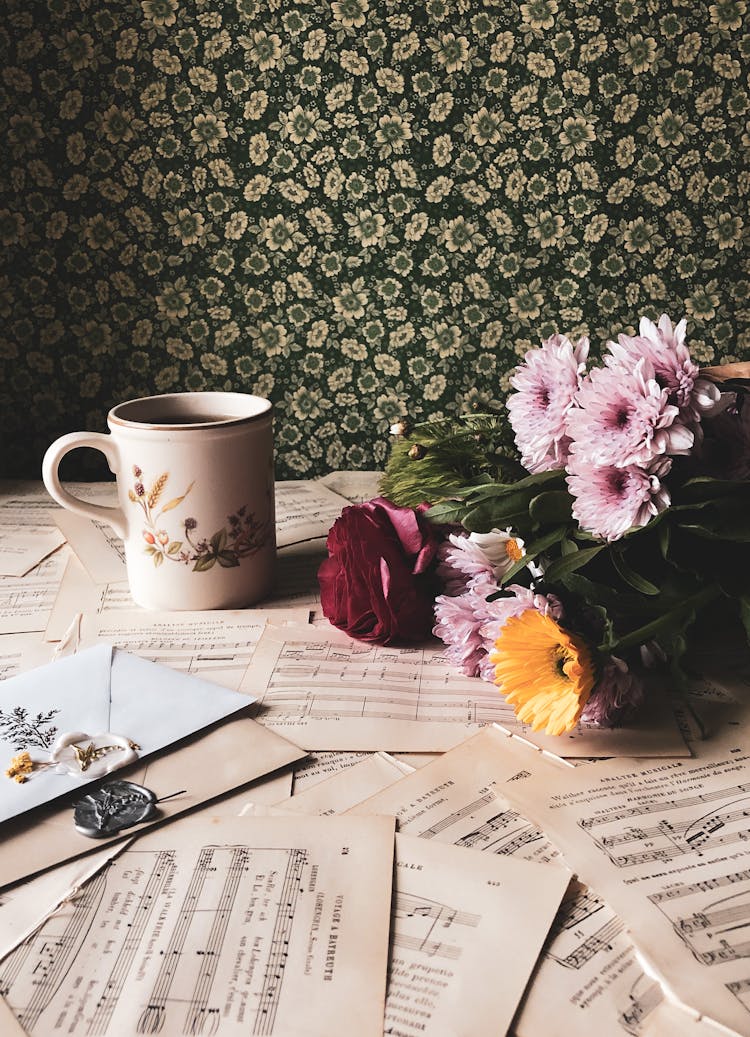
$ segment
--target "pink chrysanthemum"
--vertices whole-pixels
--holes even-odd
[[[600,677],[581,715],[581,719],[584,723],[601,727],[615,727],[625,722],[637,712],[645,697],[645,693],[642,681],[630,671],[624,660],[612,656],[604,666]]]
[[[618,540],[630,528],[643,526],[654,516],[669,506],[670,496],[662,481],[670,470],[672,462],[669,458],[656,459],[647,467],[632,464],[620,467],[613,465],[599,467],[588,463],[573,455],[567,479],[568,488],[573,497],[572,514],[582,528],[607,541]]]
[[[478,618],[476,612],[479,606],[476,594],[469,589],[457,596],[445,595],[438,596],[435,601],[435,615],[436,623],[432,632],[447,645],[446,656],[449,661],[467,676],[476,676],[486,652],[484,641],[480,633],[482,620]]]
[[[620,365],[596,369],[589,374],[575,398],[576,406],[568,412],[567,427],[572,440],[571,453],[581,462],[605,466],[647,465],[659,455],[689,454],[694,441],[693,433],[678,420],[678,408],[668,403],[668,392],[658,385],[653,367],[648,359],[643,356],[630,370]]]
[[[689,426],[697,428],[703,415],[714,412],[721,395],[718,387],[710,381],[699,377],[699,367],[692,359],[685,343],[686,319],[681,320],[674,328],[669,317],[663,313],[657,325],[646,318],[641,318],[638,337],[619,335],[618,343],[608,342],[611,355],[606,361],[610,366],[619,364],[632,369],[641,357],[647,358],[653,366],[656,381],[668,394],[668,402],[678,408],[680,421]]]
[[[541,348],[527,352],[524,362],[511,379],[511,384],[516,391],[510,395],[507,406],[510,414],[510,421],[524,466],[532,473],[563,467],[567,459],[569,444],[566,429],[566,416],[583,377],[589,349],[589,339],[581,338],[574,346],[567,337],[556,334],[544,342]]]

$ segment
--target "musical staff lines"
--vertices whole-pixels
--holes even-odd
[[[750,817],[750,785],[739,785],[728,788],[694,796],[643,804],[636,808],[614,811],[580,819],[578,824],[618,867],[631,867],[653,862],[665,862],[692,852],[702,855],[706,850],[749,841],[750,833],[747,828]],[[618,824],[636,816],[641,820],[641,824]],[[711,811],[693,809],[712,806]]]
[[[652,894],[649,898],[668,919],[676,932],[699,962],[708,965],[750,957],[750,870],[744,870],[693,883],[670,887],[661,893]]]
[[[265,1035],[273,1033],[287,958],[296,903],[302,888],[302,876],[307,862],[307,854],[302,850],[291,850],[289,853],[272,933],[272,948],[267,962],[253,1029],[254,1034]]]
[[[393,920],[392,945],[421,953],[429,957],[439,957],[454,961],[458,960],[462,953],[461,947],[441,937],[443,930],[449,931],[453,925],[475,928],[481,923],[480,915],[460,911],[449,905],[398,891],[395,897],[392,915]]]
[[[54,918],[45,922],[35,934],[28,938],[15,953],[5,960],[0,977],[0,992],[8,1001],[14,1013],[24,1029],[32,1032],[66,974],[70,962],[91,928],[94,915],[106,889],[106,868],[85,886],[80,896],[72,902],[72,914],[61,922]]]
[[[138,905],[128,929],[128,935],[117,953],[115,963],[110,972],[89,1023],[87,1033],[93,1037],[106,1033],[117,1000],[122,990],[127,976],[133,964],[141,940],[152,924],[152,918],[159,898],[169,889],[174,871],[173,864],[173,854],[164,852],[157,855],[145,886],[138,899]]]
[[[137,1027],[137,1034],[147,1034],[158,1033],[164,1026],[170,992],[181,961],[189,931],[192,926],[203,888],[209,877],[209,870],[214,871],[213,860],[215,851],[212,846],[201,849],[197,864],[194,870],[175,925],[166,949],[162,952],[163,958],[149,998],[140,1015]]]
[[[750,978],[743,978],[738,980],[732,981],[725,984],[728,991],[734,995],[746,1011],[750,1014]]]
[[[364,964],[372,961],[372,938],[378,939],[381,975],[385,976],[392,877],[394,822],[387,818],[237,818],[231,815],[212,817],[213,844],[203,845],[203,819],[174,826],[174,833],[148,835],[119,855],[77,894],[54,910],[32,939],[9,953],[0,970],[0,991],[30,1037],[44,1037],[53,1032],[78,1037],[144,1037],[159,1034],[212,1037],[220,1032],[266,1037],[305,1032],[321,1036],[334,1032],[347,994],[352,994],[346,1033],[364,1004],[369,1019],[382,1022],[382,987],[366,975]],[[306,1026],[308,1012],[316,1013],[312,1027]]]
[[[614,942],[624,929],[623,923],[591,890],[583,890],[560,907],[551,931],[546,951],[549,957],[567,969],[580,970],[600,952],[611,952]]]
[[[642,1032],[643,1023],[664,999],[664,994],[660,985],[645,974],[641,974],[629,991],[626,1005],[619,1010],[618,1017],[618,1022],[625,1032],[636,1037]]]
[[[290,641],[283,644],[263,700],[264,720],[304,719],[319,720],[344,717],[395,720],[458,722],[470,726],[513,722],[514,716],[503,700],[480,681],[458,676],[447,663],[442,652],[436,649],[393,649],[370,646]]]
[[[92,519],[92,523],[106,543],[108,547],[121,561],[124,565],[126,561],[124,543],[121,537],[114,533],[109,525],[96,519]]]
[[[183,1032],[192,1035],[217,1032],[220,1016],[220,1007],[209,1005],[209,998],[217,970],[218,960],[228,928],[230,916],[249,857],[249,851],[244,848],[236,847],[229,850],[229,862],[225,873],[223,885],[216,906],[210,909],[211,925],[204,946],[196,953],[200,960],[199,974],[195,984],[193,996],[187,1008]]]

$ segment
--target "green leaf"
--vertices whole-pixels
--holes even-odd
[[[168,552],[169,555],[173,555],[179,552],[184,544],[180,541],[174,541],[169,545]]]
[[[659,546],[662,557],[666,560],[668,556],[668,552],[671,539],[671,526],[665,522],[658,526],[658,538]]]
[[[742,496],[746,498],[750,493],[750,486],[746,481],[724,480],[701,476],[687,480],[675,495],[677,504],[700,502],[709,502],[721,497]]]
[[[158,552],[154,552],[153,559],[155,567],[158,567],[162,565],[164,561],[164,557],[162,553]]]
[[[214,554],[217,554],[225,548],[227,537],[226,529],[222,529],[217,532],[211,537],[210,542]]]
[[[149,555],[153,555],[159,553],[155,547],[151,545],[145,547],[145,552]]]
[[[750,595],[744,595],[739,598],[740,615],[746,634],[749,645],[750,643]]]
[[[690,624],[686,620],[700,608],[718,598],[721,594],[720,590],[715,584],[704,588],[693,595],[687,597],[675,607],[618,639],[612,647],[617,652],[638,646],[648,641],[657,639],[670,632],[675,633]]]
[[[564,555],[551,564],[544,572],[544,582],[552,584],[569,574],[585,566],[603,550],[606,545],[601,544],[594,547],[581,549],[573,553]]]
[[[217,556],[220,566],[225,568],[238,567],[240,563],[236,554],[232,551],[222,551]]]
[[[428,520],[434,524],[441,525],[461,524],[463,515],[466,513],[467,508],[466,503],[462,500],[453,499],[446,500],[434,505],[425,513]]]
[[[624,582],[640,593],[649,596],[654,596],[659,595],[660,589],[629,567],[620,551],[612,551],[611,556],[613,566]]]
[[[722,519],[719,515],[708,526],[701,523],[679,523],[679,528],[705,539],[728,541],[736,543],[745,543],[750,542],[750,515],[746,513],[733,520],[729,518]]]
[[[193,572],[203,572],[212,568],[216,561],[216,556],[212,554],[206,554],[197,559],[193,568]]]
[[[496,502],[488,502],[479,505],[465,514],[462,523],[465,529],[471,532],[485,533],[489,532],[494,528],[500,528],[509,527],[513,529],[524,526],[528,519],[528,511],[526,507],[516,508],[515,510],[497,511]]]
[[[533,498],[529,505],[529,514],[533,522],[539,526],[555,523],[564,523],[572,521],[571,508],[573,497],[565,490],[551,490],[542,492]]]

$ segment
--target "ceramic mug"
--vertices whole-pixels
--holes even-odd
[[[272,403],[259,397],[233,392],[187,392],[136,399],[114,406],[106,420],[111,434],[77,432],[63,436],[49,447],[43,461],[43,480],[51,496],[65,508],[88,518],[108,523],[123,540],[130,591],[135,602],[145,608],[167,610],[236,608],[253,604],[265,596],[272,586],[275,562],[275,528],[272,417]],[[104,507],[79,500],[62,487],[57,470],[64,455],[80,446],[101,450],[117,480],[119,507]]]

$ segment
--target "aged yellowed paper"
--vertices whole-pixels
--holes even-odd
[[[239,790],[251,782],[300,760],[306,754],[289,741],[267,730],[245,716],[222,723],[149,760],[132,765],[117,774],[148,788],[161,800],[156,818],[127,832],[140,831],[166,818],[173,818],[214,798]],[[29,820],[22,819],[4,824],[0,862],[0,888],[43,870],[91,851],[116,837],[94,843],[76,832],[72,822],[72,806],[46,809]]]
[[[487,724],[498,723],[555,753],[579,757],[628,754],[655,755],[690,755],[667,703],[658,723],[651,716],[636,728],[611,730],[582,728],[560,739],[533,732],[519,720],[494,686],[480,679],[464,677],[445,659],[443,647],[436,644],[420,648],[381,647],[353,640],[330,626],[264,631],[241,688],[258,699],[257,720],[288,735],[307,749],[406,752],[441,752],[453,747]]]
[[[94,1033],[105,1037],[139,1033],[248,1035],[331,1037],[332,1033],[382,1037],[394,844],[392,818],[214,817],[209,827],[199,814],[140,838],[85,886],[80,896],[66,903],[0,965],[0,985],[17,1019],[32,1037],[63,1028],[70,1037]]]
[[[397,781],[405,775],[412,772],[413,768],[386,753],[380,752],[367,756],[350,768],[342,770],[302,791],[296,793],[289,799],[278,804],[288,811],[304,814],[331,814],[342,813]]]
[[[82,644],[102,641],[154,662],[209,680],[235,690],[239,687],[266,623],[305,623],[310,611],[302,607],[294,610],[221,610],[194,612],[161,612],[138,609],[113,611],[84,617],[82,627]]]
[[[396,838],[395,886],[391,928],[391,953],[384,1033],[407,1037],[422,1037],[426,1034],[472,1037],[481,1034],[504,1035],[507,1031],[569,881],[570,873],[561,867],[528,863],[465,850],[400,834]]]
[[[518,779],[504,790],[516,805],[545,829],[580,877],[599,893],[623,919],[636,946],[677,997],[701,1013],[741,1033],[750,1033],[750,843],[748,833],[750,814],[750,753],[742,727],[727,728],[716,740],[701,743],[698,759],[653,761],[611,760],[562,774],[535,756]]]

